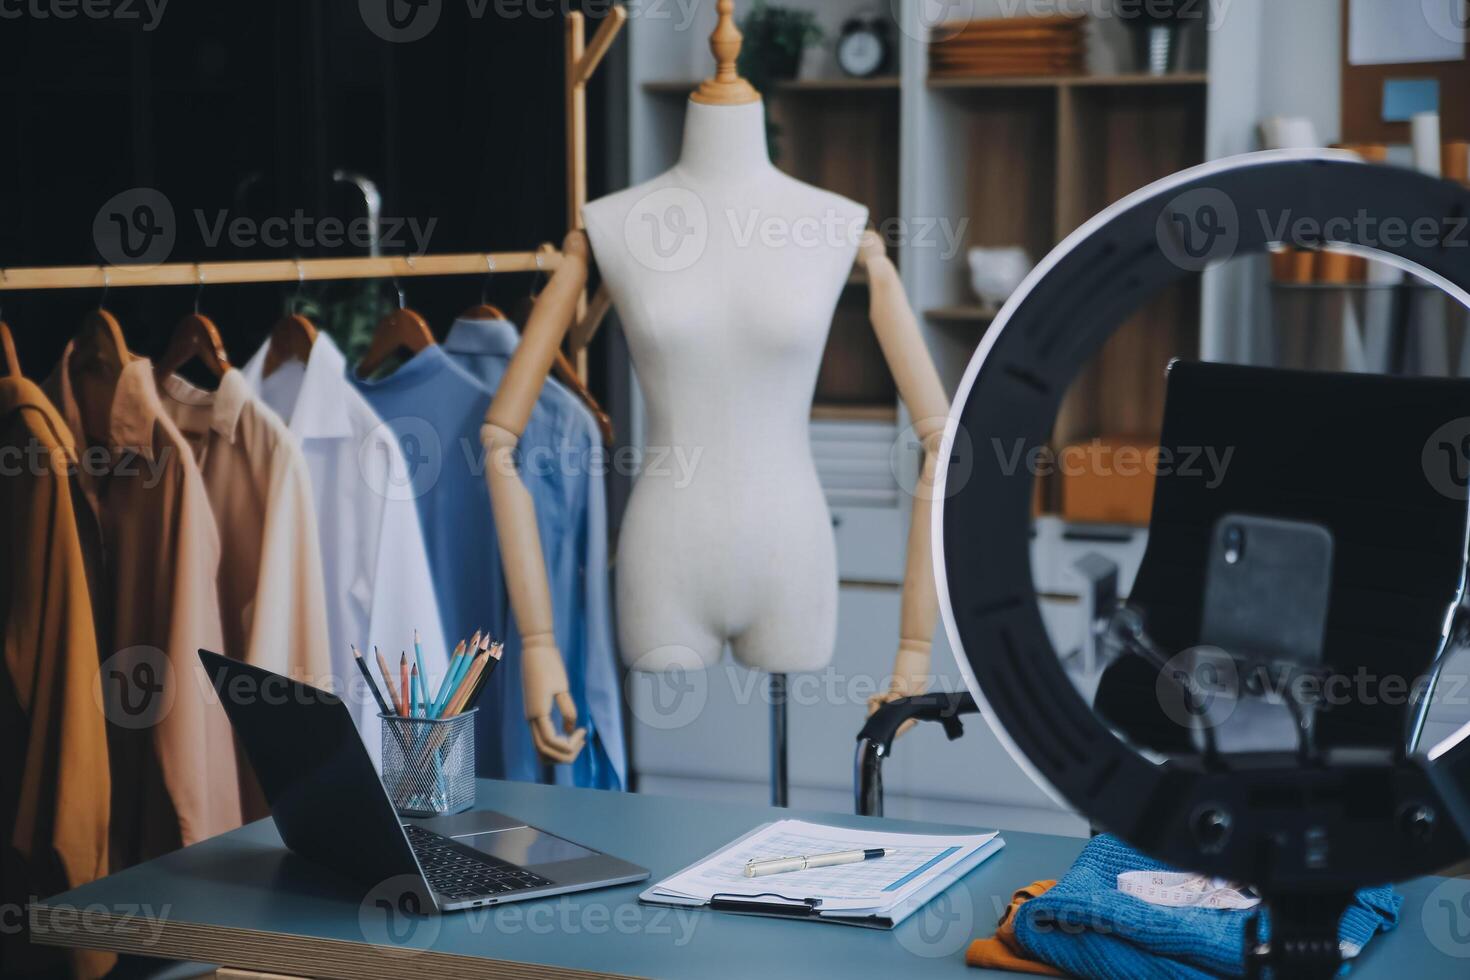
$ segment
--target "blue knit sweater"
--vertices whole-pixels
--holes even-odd
[[[1239,911],[1155,906],[1116,890],[1117,875],[1126,871],[1175,870],[1138,852],[1111,835],[1100,835],[1089,842],[1069,872],[1047,893],[1022,905],[1015,918],[1016,938],[1033,956],[1083,980],[1204,980],[1245,975],[1244,947],[1247,924],[1251,916],[1262,915],[1260,938],[1269,937],[1269,921],[1264,910]],[[1360,949],[1375,933],[1395,928],[1403,898],[1387,887],[1360,890],[1341,921],[1339,940]]]

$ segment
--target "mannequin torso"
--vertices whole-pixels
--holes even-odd
[[[646,670],[707,667],[719,661],[727,640],[740,663],[774,673],[819,669],[831,660],[835,636],[837,574],[830,518],[810,453],[808,423],[817,372],[837,300],[853,266],[867,210],[852,201],[798,182],[774,169],[766,150],[763,104],[734,106],[689,105],[683,153],[676,167],[650,182],[587,205],[584,215],[592,249],[621,317],[648,410],[647,457],[629,504],[621,533],[617,586],[620,645],[625,663]]]

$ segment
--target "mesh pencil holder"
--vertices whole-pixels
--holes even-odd
[[[410,817],[426,817],[457,813],[469,809],[475,802],[475,752],[474,709],[451,717],[435,719],[382,715],[382,780],[398,813]]]

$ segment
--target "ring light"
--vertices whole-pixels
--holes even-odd
[[[1088,222],[1051,252],[1007,302],[964,375],[946,432],[934,516],[937,579],[946,629],[967,685],[997,736],[1038,783],[1105,828],[1163,861],[1255,885],[1284,906],[1289,895],[1301,913],[1304,895],[1345,896],[1353,889],[1435,872],[1466,856],[1465,793],[1470,742],[1395,761],[1304,768],[1291,754],[1247,770],[1211,771],[1194,758],[1146,759],[1099,720],[1068,677],[1043,625],[1030,569],[1032,475],[1025,469],[981,465],[981,445],[1046,447],[1063,396],[1074,377],[1128,316],[1167,284],[1233,256],[1264,252],[1277,241],[1306,248],[1341,245],[1408,269],[1470,306],[1470,242],[1387,235],[1384,221],[1432,220],[1438,229],[1463,227],[1470,216],[1470,190],[1405,168],[1371,165],[1347,153],[1283,151],[1244,155],[1184,171],[1138,191]],[[960,430],[975,454],[962,485],[945,485]]]

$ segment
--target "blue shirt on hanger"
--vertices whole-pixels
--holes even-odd
[[[608,580],[608,538],[604,452],[596,421],[576,395],[551,378],[545,383],[517,448],[522,478],[533,498],[552,597],[555,637],[564,659],[580,723],[588,729],[587,748],[572,765],[555,767],[555,781],[559,784],[622,790],[626,785],[626,757]],[[505,320],[458,320],[442,346],[451,359],[492,392],[497,390],[520,339],[516,327]]]
[[[485,455],[479,432],[492,395],[485,387],[453,362],[438,345],[426,348],[385,378],[363,380],[349,369],[348,376],[397,438],[407,465],[407,485],[388,490],[415,498],[444,630],[450,645],[482,628],[506,645],[503,659],[477,703],[477,769],[481,776],[538,782],[541,770],[523,708],[520,635],[514,628],[485,476]]]

